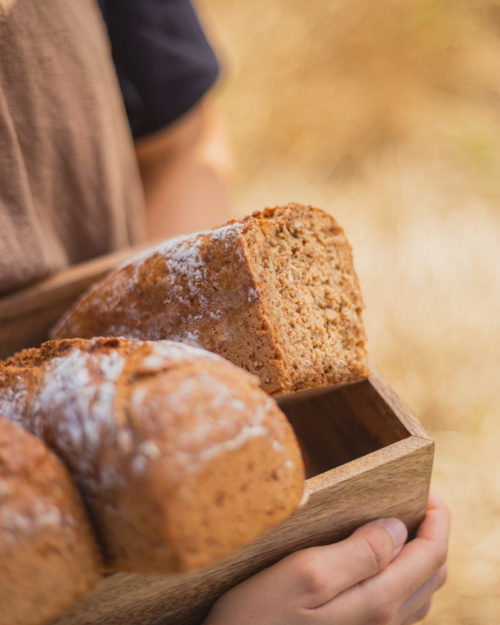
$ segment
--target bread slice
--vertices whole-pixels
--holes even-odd
[[[274,401],[259,388],[258,379],[210,352],[167,341],[153,343],[129,339],[96,339],[89,341],[76,339],[48,342],[39,349],[25,350],[0,365],[0,413],[22,422],[27,429],[46,441],[67,464],[83,494],[101,542],[109,571],[167,572],[186,571],[205,566],[226,555],[289,515],[300,503],[304,485],[304,471],[300,452],[291,426]]]
[[[61,462],[42,442],[16,425],[0,417],[0,625],[39,625],[55,618],[93,587],[99,581],[102,568],[101,557],[88,519],[74,482]]]
[[[328,213],[311,207],[291,204],[260,212],[213,230],[170,240],[123,265],[94,286],[55,326],[52,337],[126,336],[152,340],[169,339],[203,347],[218,354],[259,377],[263,388],[272,395],[319,386],[356,381],[368,375],[365,333],[361,316],[363,301],[353,263],[351,248],[340,226]]]

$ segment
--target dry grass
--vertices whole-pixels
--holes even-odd
[[[367,305],[366,318],[373,361],[437,438],[434,487],[446,497],[453,514],[449,583],[437,596],[428,625],[487,625],[500,622],[500,476],[497,453],[500,448],[499,382],[500,310],[500,73],[500,2],[491,0],[384,0],[380,4],[363,0],[282,0],[227,3],[223,0],[199,0],[202,15],[223,57],[227,73],[216,95],[229,123],[239,173],[237,213],[293,200],[314,204],[331,210],[351,238]]]

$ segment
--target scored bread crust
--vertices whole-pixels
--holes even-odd
[[[273,400],[258,388],[258,380],[212,353],[168,341],[148,342],[130,339],[100,338],[89,341],[77,339],[47,342],[40,349],[24,350],[0,365],[0,411],[46,441],[67,464],[83,494],[98,533],[109,570],[153,572],[185,571],[204,566],[236,549],[290,514],[299,505],[304,485],[304,468],[293,430]]]
[[[55,618],[97,584],[102,570],[101,557],[76,486],[60,460],[38,439],[7,420],[0,417],[0,625],[39,625]]]
[[[91,288],[56,325],[51,334],[52,338],[106,336],[126,336],[150,340],[169,339],[203,347],[222,356],[259,377],[264,390],[272,395],[319,386],[357,381],[368,375],[366,340],[361,314],[364,306],[349,244],[342,229],[330,214],[298,203],[262,211],[212,230],[176,238],[145,252],[121,266]]]

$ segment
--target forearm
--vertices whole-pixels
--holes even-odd
[[[140,140],[136,144],[137,155],[145,192],[147,229],[148,238],[155,239],[173,236],[177,234],[204,229],[221,224],[230,218],[232,165],[230,154],[222,125],[209,102],[204,101],[167,129]]]

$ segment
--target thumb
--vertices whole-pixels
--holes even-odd
[[[371,522],[359,528],[348,538],[340,542],[330,545],[306,549],[290,555],[275,566],[286,566],[288,577],[288,589],[294,596],[301,597],[303,607],[313,608],[322,605],[350,587],[376,574],[385,568],[401,549],[407,539],[407,529],[403,522],[395,518],[388,518]]]
[[[361,579],[365,579],[377,573],[385,568],[390,562],[401,550],[408,536],[408,532],[404,523],[396,518],[382,518],[367,524],[357,529],[345,542],[347,543],[351,541],[360,549],[360,556],[359,560]]]

